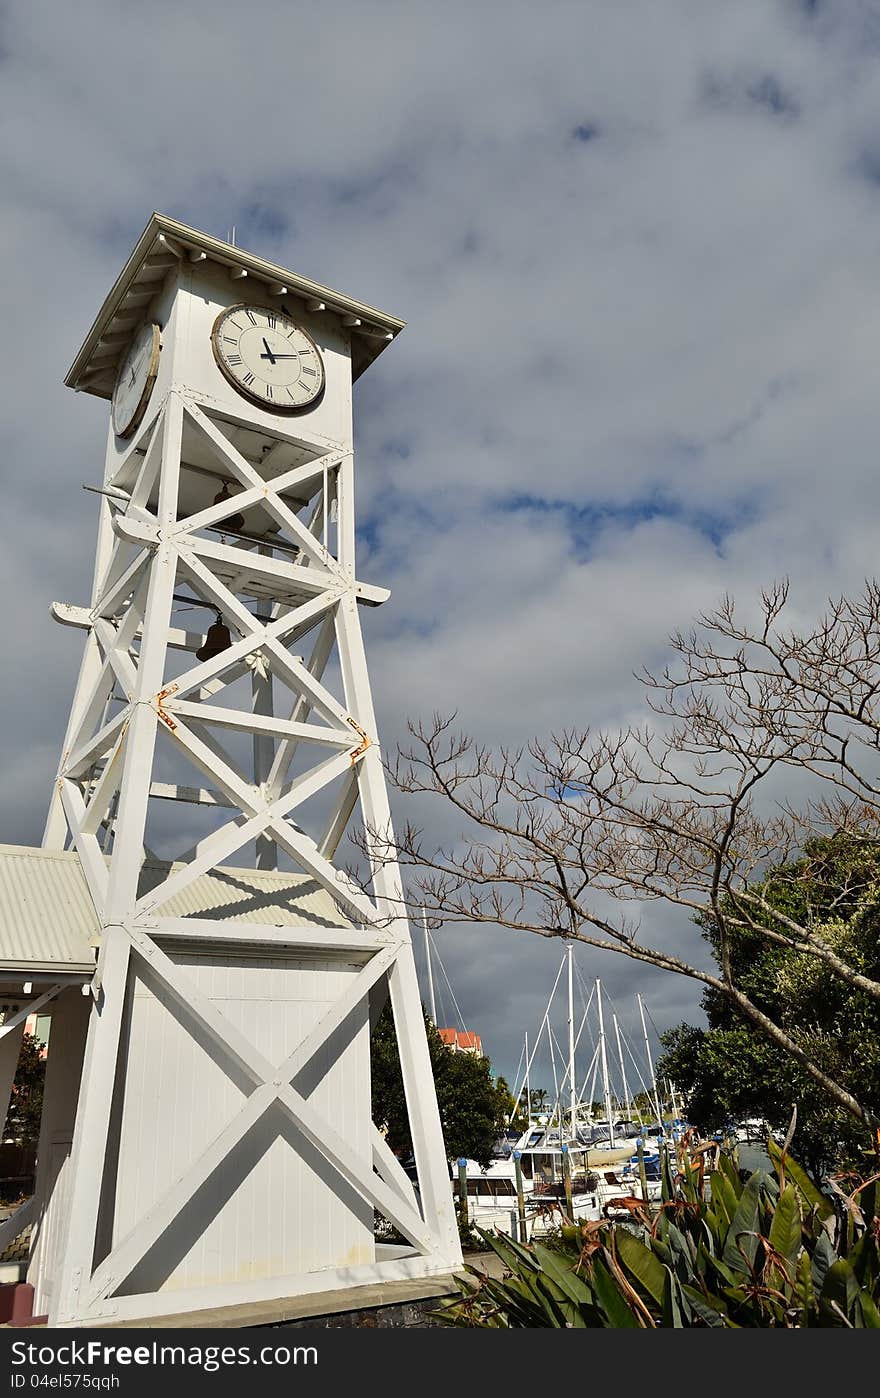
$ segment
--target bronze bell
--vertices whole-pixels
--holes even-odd
[[[210,660],[230,647],[232,643],[229,629],[222,620],[221,615],[218,611],[216,621],[209,628],[203,646],[197,650],[196,655],[200,661]]]
[[[234,532],[240,532],[244,525],[244,516],[239,512],[235,512],[217,522],[217,528],[225,527]],[[214,506],[232,498],[225,482],[221,489],[215,497],[213,502]]]

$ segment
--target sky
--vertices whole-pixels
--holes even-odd
[[[392,602],[363,618],[380,733],[390,752],[411,718],[456,710],[462,726],[486,741],[518,743],[566,726],[614,726],[645,714],[634,670],[663,660],[667,635],[729,592],[747,606],[777,577],[792,579],[792,618],[815,619],[828,596],[856,589],[877,570],[880,335],[880,5],[872,0],[651,0],[448,3],[284,0],[83,1],[0,6],[0,183],[4,316],[0,335],[3,629],[0,840],[38,845],[82,642],[48,618],[50,600],[88,600],[97,506],[80,484],[100,479],[107,404],[65,389],[62,380],[99,306],[153,209],[247,248],[409,322],[355,389],[360,577],[392,588]],[[536,1032],[562,953],[560,944],[496,929],[448,925],[434,934],[463,1016],[499,1070],[513,1076],[524,1032]],[[641,991],[659,1028],[700,1015],[695,984],[581,948],[577,964],[586,983],[597,976],[636,1035],[635,993]],[[645,924],[672,947],[693,949],[697,933],[679,916],[649,908]]]

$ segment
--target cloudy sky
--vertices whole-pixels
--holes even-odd
[[[107,405],[64,389],[61,380],[112,281],[154,208],[257,252],[408,321],[408,328],[356,388],[362,577],[393,588],[392,603],[364,619],[382,738],[391,747],[410,716],[452,710],[481,738],[515,742],[560,726],[613,724],[642,712],[633,668],[662,658],[665,636],[728,590],[746,603],[781,573],[792,577],[796,613],[812,618],[828,596],[874,575],[878,550],[880,365],[880,6],[873,0],[599,0],[425,4],[418,0],[249,0],[32,2],[0,9],[3,473],[2,840],[38,844],[82,642],[47,618],[50,599],[88,599],[96,503],[80,486],[100,477]],[[442,928],[436,938],[464,1016],[501,1070],[513,1073],[524,1031],[536,1030],[562,948],[514,933]],[[599,975],[632,1028],[637,989],[662,1027],[699,1011],[696,987],[614,958],[599,962],[580,952],[582,977]],[[692,929],[669,918],[666,936],[691,942]]]

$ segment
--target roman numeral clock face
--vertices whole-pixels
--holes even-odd
[[[313,405],[323,392],[325,380],[322,357],[312,339],[283,311],[255,305],[240,304],[223,311],[217,319],[212,330],[212,345],[216,361],[221,371],[237,390],[256,403],[273,412],[299,411]]]

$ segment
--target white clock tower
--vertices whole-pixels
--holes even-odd
[[[51,1144],[44,1123],[41,1212],[32,1278],[51,1325],[101,1325],[304,1296],[387,1281],[417,1281],[460,1265],[458,1237],[398,868],[377,857],[369,898],[333,862],[349,821],[390,834],[390,817],[357,609],[386,601],[387,591],[357,579],[351,384],[400,330],[402,322],[166,217],[154,215],[113,287],[65,381],[112,404],[91,606],[54,605],[56,619],[86,631],[85,647],[43,846],[79,863],[93,909],[97,963],[85,1043],[64,1045],[68,1065],[84,1052],[72,1144],[44,1170]],[[370,1026],[391,996],[418,1178],[417,1190],[371,1118]],[[61,1106],[49,1076],[46,1113],[57,1128]]]

